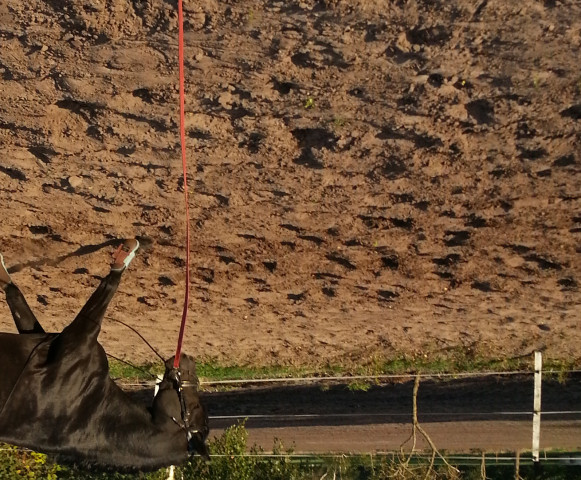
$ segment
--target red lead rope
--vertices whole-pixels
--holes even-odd
[[[180,109],[180,134],[181,152],[183,171],[183,181],[185,204],[186,228],[186,270],[184,303],[181,323],[173,367],[178,369],[179,365],[184,333],[188,312],[190,283],[190,233],[189,204],[187,180],[187,167],[185,137],[185,102],[184,55],[183,11],[182,0],[178,0],[178,26],[179,32],[178,39],[179,49],[179,87]]]

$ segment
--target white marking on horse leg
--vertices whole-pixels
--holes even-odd
[[[168,470],[169,474],[167,480],[175,480],[174,473],[174,467],[173,465],[168,468]]]

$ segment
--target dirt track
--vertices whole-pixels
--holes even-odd
[[[581,232],[580,122],[581,114],[581,4],[576,1],[456,1],[438,5],[428,1],[334,0],[217,2],[186,2],[187,130],[191,165],[193,245],[193,318],[187,330],[186,349],[199,357],[227,363],[278,364],[364,363],[385,357],[426,355],[456,347],[487,356],[513,356],[544,348],[548,357],[581,359],[579,236]],[[176,13],[170,1],[9,0],[0,3],[0,230],[1,248],[17,281],[47,329],[60,329],[79,309],[107,268],[108,255],[119,238],[138,236],[145,245],[122,285],[110,315],[132,323],[168,356],[173,352],[180,317],[184,260],[180,168],[177,150]],[[107,322],[101,340],[109,352],[137,361],[153,358],[139,340],[118,324]],[[7,308],[2,304],[0,329],[12,331]]]

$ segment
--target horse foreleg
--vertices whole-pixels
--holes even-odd
[[[121,279],[122,274],[129,264],[135,255],[135,251],[139,248],[139,244],[137,240],[128,240],[117,252],[114,257],[114,261],[109,274],[105,277],[71,324],[63,330],[63,335],[67,332],[76,332],[79,336],[88,341],[96,341],[101,328],[102,321],[109,305],[117,289]]]
[[[70,325],[65,328],[62,333],[64,335],[68,332],[70,333],[74,332],[82,336],[82,338],[90,341],[96,340],[101,328],[102,321],[105,315],[107,309],[117,289],[121,279],[122,271],[116,271],[112,270],[103,280]]]

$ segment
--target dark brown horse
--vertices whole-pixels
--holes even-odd
[[[182,463],[195,452],[207,458],[208,417],[197,392],[198,382],[194,360],[188,355],[181,355],[179,369],[173,369],[173,358],[166,362],[165,374],[150,409],[130,399],[110,378],[107,357],[97,339],[105,312],[119,284],[122,274],[138,247],[137,241],[133,240],[125,243],[125,251],[118,252],[115,264],[77,316],[61,333],[45,333],[18,288],[12,282],[0,255],[0,286],[4,291],[19,334],[0,333],[0,441],[50,454],[59,460],[125,470],[151,470],[164,466]]]

